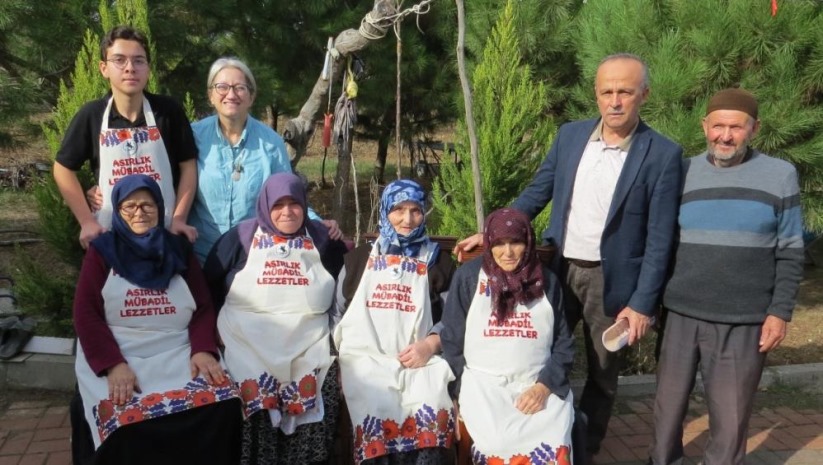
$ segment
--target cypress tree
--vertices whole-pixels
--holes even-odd
[[[556,129],[551,119],[546,116],[548,87],[534,80],[529,66],[523,63],[520,52],[516,24],[517,6],[510,0],[505,7],[486,44],[482,57],[472,76],[475,115],[478,137],[484,204],[486,213],[509,204],[530,180],[542,160]],[[439,234],[463,237],[476,231],[476,223],[473,210],[469,206],[474,204],[472,175],[467,166],[461,167],[451,161],[445,161],[441,166],[441,172],[433,187],[433,205],[436,211],[434,230]],[[457,129],[456,151],[461,160],[469,160],[468,143],[464,123],[460,120]],[[545,226],[547,211],[536,220],[536,227],[541,229]]]

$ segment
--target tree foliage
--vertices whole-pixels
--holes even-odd
[[[700,125],[710,94],[727,87],[742,87],[754,93],[760,103],[761,129],[751,144],[768,154],[790,161],[798,168],[802,192],[801,196],[807,227],[823,231],[823,133],[819,130],[823,125],[823,3],[812,0],[782,1],[777,15],[772,17],[767,3],[753,0],[632,0],[623,2],[588,2],[577,19],[575,48],[582,71],[581,79],[573,92],[573,102],[567,115],[569,119],[596,114],[591,86],[599,59],[611,53],[625,51],[636,53],[648,62],[651,72],[651,95],[641,114],[651,126],[683,145],[686,155],[695,155],[705,150],[705,138]]]
[[[530,180],[541,161],[556,129],[551,118],[545,115],[548,89],[545,85],[534,80],[529,66],[524,64],[519,51],[517,31],[515,27],[518,11],[517,4],[510,0],[492,31],[473,76],[474,115],[477,128],[484,206],[487,213],[509,204]],[[433,189],[433,204],[437,214],[435,230],[440,234],[463,237],[476,231],[475,211],[469,206],[474,204],[472,171],[449,160],[441,164],[441,172]],[[468,143],[463,121],[458,123],[456,148],[459,159],[468,160]],[[545,226],[545,215],[540,218],[538,228]]]

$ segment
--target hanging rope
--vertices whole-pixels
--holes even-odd
[[[397,13],[379,18],[374,18],[371,12],[367,13],[361,22],[359,30],[360,34],[367,39],[374,40],[382,39],[386,34],[389,28],[411,14],[416,14],[416,24],[419,31],[420,29],[420,16],[426,14],[430,11],[432,0],[423,0],[423,1]],[[379,30],[377,33],[370,31],[366,26]]]

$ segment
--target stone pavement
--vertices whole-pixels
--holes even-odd
[[[4,412],[0,412],[0,465],[71,465],[70,444],[69,408],[63,395],[60,401],[46,400],[14,401]]]
[[[786,407],[758,407],[757,403],[750,423],[746,465],[823,465],[823,410],[796,410]],[[653,395],[640,399],[623,401],[623,412],[612,417],[608,434],[602,445],[601,451],[595,458],[595,465],[646,465],[648,458],[648,449],[653,433],[652,427]],[[685,465],[701,465],[703,448],[708,437],[708,418],[706,405],[700,397],[693,396],[685,423],[684,439]],[[804,395],[800,390],[797,395]]]
[[[0,411],[0,465],[67,465],[71,463],[70,453],[68,408],[64,395],[52,400],[20,400],[12,402],[5,411]],[[823,410],[796,410],[786,407],[756,407],[750,426],[747,465],[823,465]],[[618,412],[612,419],[607,437],[600,454],[595,458],[596,465],[644,465],[652,430],[652,396],[644,396],[621,401]],[[686,423],[684,443],[687,456],[686,465],[699,465],[707,435],[708,418],[705,405],[700,397],[693,397]]]

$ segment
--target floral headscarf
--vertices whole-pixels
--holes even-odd
[[[502,322],[517,304],[526,304],[543,295],[543,286],[542,265],[537,255],[535,243],[534,232],[528,217],[518,210],[511,208],[503,208],[495,211],[488,215],[485,222],[483,263],[482,268],[489,278],[493,306],[498,320]],[[491,249],[498,241],[505,239],[526,244],[526,248],[520,262],[513,271],[504,271],[495,261]]]
[[[388,216],[392,209],[400,203],[409,201],[417,204],[424,213],[426,209],[425,193],[420,185],[414,181],[406,179],[402,179],[391,182],[385,187],[381,197],[379,212],[379,234],[378,242],[381,253],[388,254],[395,254],[413,257],[417,257],[422,246],[430,241],[426,231],[425,216],[419,226],[407,235],[399,235],[389,221]],[[437,255],[436,249],[431,255],[434,259]]]

